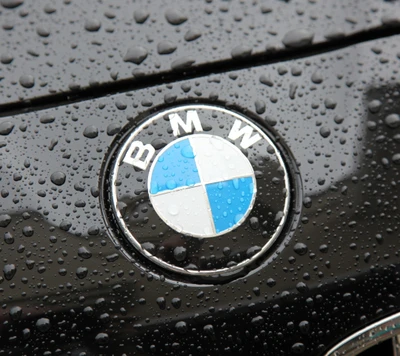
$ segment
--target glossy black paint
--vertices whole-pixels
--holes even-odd
[[[400,26],[400,7],[397,1],[377,0],[339,0],[317,1],[313,0],[227,1],[208,0],[202,1],[175,1],[143,0],[139,1],[121,0],[117,2],[90,1],[6,0],[0,2],[2,24],[0,31],[1,46],[0,61],[0,90],[2,94],[1,106],[42,97],[41,106],[49,101],[43,97],[57,93],[67,93],[58,100],[74,96],[80,97],[83,90],[87,90],[87,95],[95,95],[99,89],[104,96],[110,91],[118,93],[122,81],[133,81],[145,86],[148,78],[162,83],[162,76],[173,72],[182,74],[187,71],[203,70],[213,72],[218,61],[222,70],[233,62],[243,63],[254,57],[262,56],[263,60],[272,60],[287,48],[297,55],[312,44],[335,43],[339,46],[356,34],[368,34],[383,28],[390,28],[398,33]],[[366,40],[360,35],[357,40]]]
[[[178,82],[40,111],[3,118],[0,124],[1,144],[1,232],[4,239],[1,245],[3,276],[0,282],[2,299],[1,348],[4,353],[22,354],[67,353],[187,354],[246,353],[276,355],[304,354],[318,355],[351,332],[379,318],[399,310],[399,144],[399,37],[392,37],[317,56]],[[179,101],[222,103],[228,107],[233,106],[250,116],[258,116],[264,119],[264,125],[277,132],[294,156],[302,185],[302,206],[295,209],[288,229],[259,267],[244,277],[219,285],[202,285],[178,282],[173,275],[163,275],[150,264],[132,262],[124,256],[125,248],[116,249],[109,236],[115,234],[107,224],[101,211],[100,189],[104,165],[118,129],[164,107],[168,107]]]

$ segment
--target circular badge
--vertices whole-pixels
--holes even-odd
[[[219,236],[232,230],[243,222],[251,210],[256,193],[256,182],[253,169],[249,161],[237,147],[221,137],[202,134],[197,134],[190,137],[184,137],[170,143],[158,154],[150,170],[148,181],[148,187],[150,200],[159,217],[168,225],[175,230],[183,234],[201,238]]]
[[[263,129],[247,118],[237,113],[220,107],[205,105],[186,105],[163,111],[150,117],[128,133],[114,156],[110,171],[110,203],[115,219],[125,238],[144,256],[168,270],[185,274],[211,276],[222,274],[230,274],[250,264],[271,246],[281,231],[287,216],[289,207],[289,177],[282,157],[276,146]]]

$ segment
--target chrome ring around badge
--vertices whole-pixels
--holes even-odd
[[[277,147],[261,127],[239,113],[216,106],[198,104],[175,107],[152,115],[129,133],[121,144],[113,161],[110,173],[111,206],[119,228],[130,243],[143,255],[158,265],[171,271],[191,275],[213,276],[232,273],[248,265],[269,249],[282,230],[289,211],[290,194],[288,173],[282,156]]]

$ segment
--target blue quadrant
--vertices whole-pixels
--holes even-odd
[[[231,228],[239,222],[247,212],[252,202],[254,191],[253,177],[245,177],[205,185],[216,231],[217,234]]]
[[[195,162],[193,150],[188,139],[184,139],[169,147],[158,159],[154,166],[151,178],[150,194],[156,194],[168,190],[172,190],[180,187],[191,186],[200,182],[200,180],[197,167]]]

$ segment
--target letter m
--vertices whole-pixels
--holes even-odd
[[[186,133],[192,133],[194,128],[194,130],[199,132],[203,131],[201,123],[198,115],[196,111],[194,110],[188,110],[187,113],[186,118],[186,122],[184,122],[178,114],[174,113],[169,115],[170,122],[174,137],[175,136],[179,136],[180,134],[180,128]]]
[[[239,120],[235,120],[234,125],[233,125],[229,134],[228,138],[234,141],[241,137],[242,137],[242,139],[240,143],[240,146],[244,149],[246,149],[251,146],[257,142],[261,139],[261,136],[257,133],[252,136],[253,130],[252,126],[246,125],[241,128],[241,121]]]

